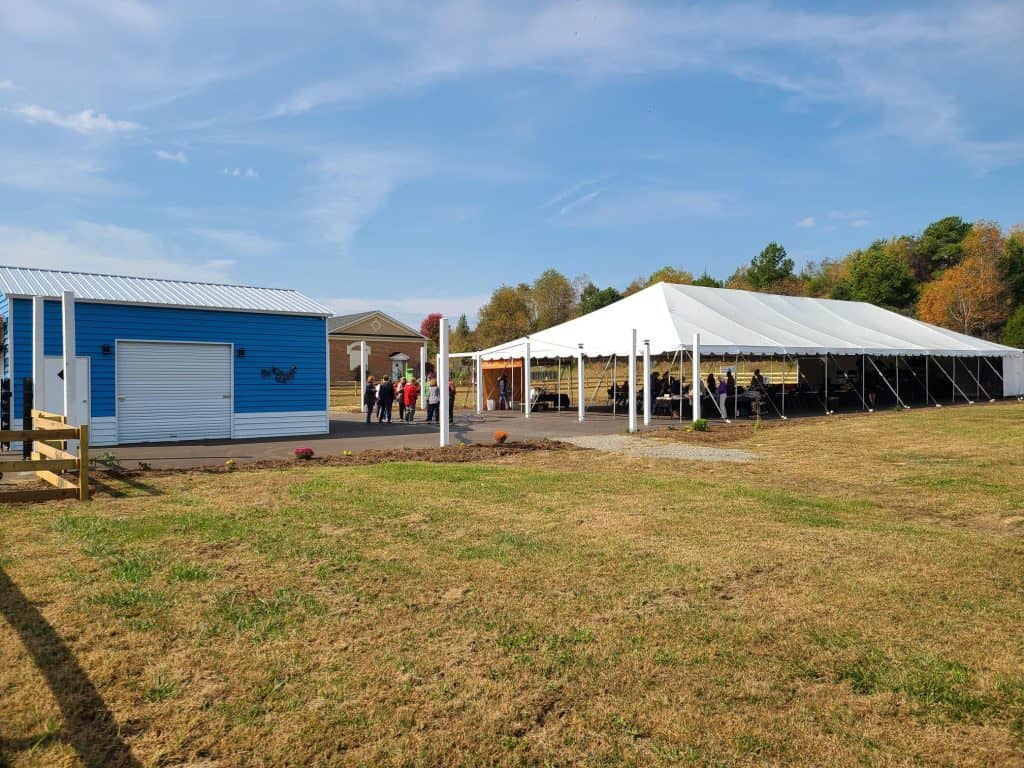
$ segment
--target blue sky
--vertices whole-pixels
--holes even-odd
[[[139,0],[0,3],[0,263],[294,287],[343,312],[378,307],[412,321],[431,311],[473,314],[497,284],[531,280],[548,267],[617,286],[666,264],[725,277],[772,239],[783,243],[799,263],[841,255],[878,237],[913,232],[947,214],[995,219],[1006,225],[1024,221],[1024,5],[1017,3],[779,3],[529,2],[352,0],[146,3]]]

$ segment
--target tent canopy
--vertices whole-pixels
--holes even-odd
[[[542,331],[480,351],[481,359],[488,360],[525,356],[528,344],[530,358],[574,357],[581,349],[587,357],[629,356],[632,330],[636,328],[639,347],[648,339],[652,354],[669,353],[692,346],[693,333],[700,333],[702,353],[710,355],[851,354],[1021,357],[1021,350],[933,326],[867,303],[779,295],[660,282],[599,310]]]

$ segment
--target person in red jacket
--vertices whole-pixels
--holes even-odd
[[[416,379],[414,378],[406,384],[403,390],[403,395],[405,407],[405,421],[409,423],[413,423],[415,413],[416,405],[420,392],[420,388]]]

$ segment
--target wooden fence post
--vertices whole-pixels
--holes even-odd
[[[84,502],[89,500],[90,495],[89,480],[89,429],[88,425],[82,425],[79,429],[79,500]]]

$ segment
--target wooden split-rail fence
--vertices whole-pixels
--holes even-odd
[[[71,498],[87,501],[89,497],[89,483],[88,426],[75,427],[67,424],[65,416],[35,409],[31,409],[31,428],[16,430],[0,430],[0,443],[22,442],[30,444],[27,458],[20,460],[0,461],[0,473],[31,472],[53,487],[28,490],[7,490],[0,492],[0,502],[31,501]],[[78,442],[77,454],[68,450],[68,440],[74,440]]]

